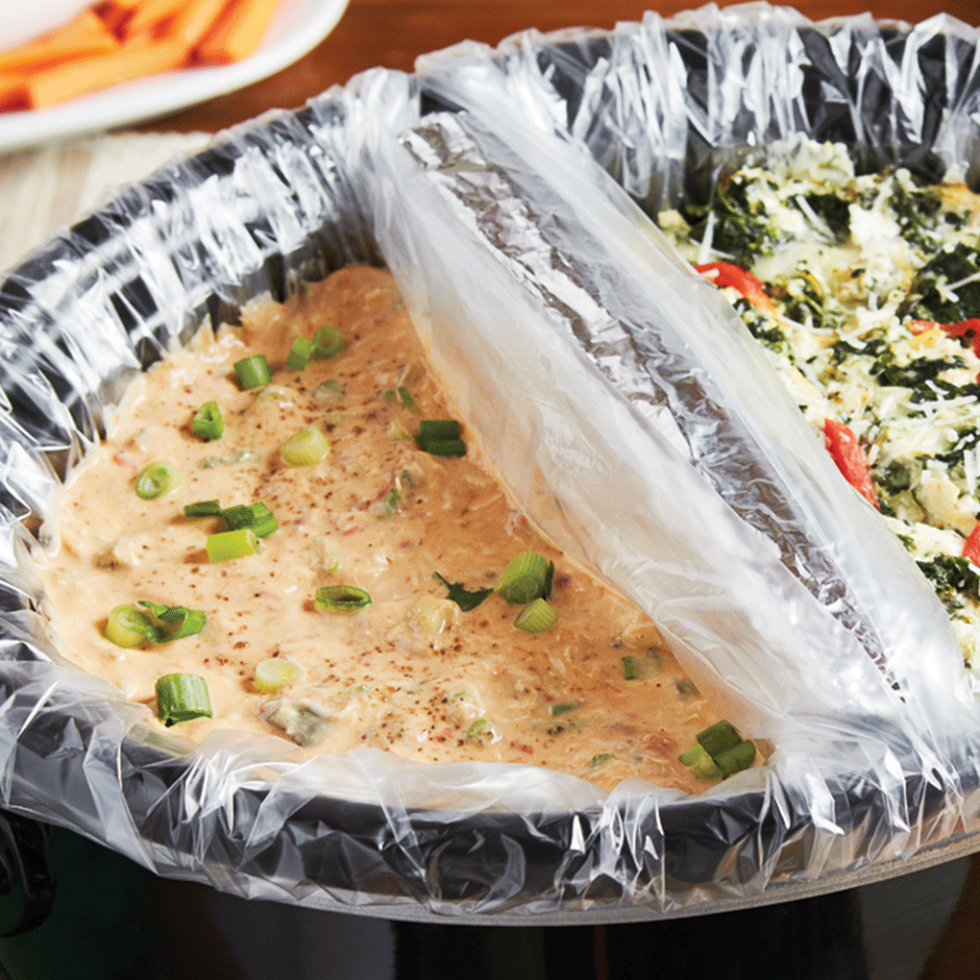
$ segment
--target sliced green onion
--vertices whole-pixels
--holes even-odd
[[[450,599],[431,596],[425,596],[418,600],[412,608],[409,615],[412,624],[428,637],[434,637],[446,630],[457,626],[460,620],[460,608]]]
[[[221,513],[225,520],[229,530],[238,530],[244,528],[250,528],[258,539],[265,537],[278,529],[278,524],[274,516],[267,506],[260,501],[249,505],[238,505],[225,509]]]
[[[425,452],[434,456],[447,457],[461,457],[466,455],[466,446],[463,440],[457,439],[455,440],[429,440],[421,444],[421,449]]]
[[[134,486],[136,496],[146,500],[154,499],[177,489],[182,485],[182,478],[172,462],[164,460],[159,460],[150,463],[137,475]]]
[[[330,444],[324,433],[315,426],[311,426],[293,435],[282,445],[280,451],[284,462],[291,466],[306,466],[313,465],[321,461],[330,452]]]
[[[396,514],[402,500],[402,492],[399,487],[393,486],[388,490],[383,499],[383,510],[385,518],[391,518]]]
[[[502,575],[496,590],[511,604],[527,604],[540,597],[547,598],[550,593],[550,588],[553,575],[554,566],[537,552],[527,551],[517,555],[509,562]]]
[[[286,360],[286,367],[300,372],[306,368],[316,348],[315,344],[306,338],[298,337],[293,342],[289,353]]]
[[[276,385],[268,385],[256,396],[255,403],[257,406],[267,404],[271,402],[275,403],[279,407],[292,405],[296,403],[297,397],[296,392],[288,387]]]
[[[192,503],[184,506],[182,512],[185,517],[192,518],[219,516],[223,513],[218,499],[209,500]]]
[[[342,335],[337,328],[324,326],[318,329],[313,336],[314,351],[313,356],[317,358],[329,358],[340,352],[344,346]]]
[[[492,730],[489,726],[489,722],[485,718],[481,718],[474,721],[468,728],[465,734],[465,738],[473,740],[479,740],[488,735],[492,734]]]
[[[633,656],[625,656],[622,658],[623,670],[623,676],[624,680],[634,680],[639,679],[642,675],[641,667],[637,658]]]
[[[258,538],[251,528],[246,527],[235,530],[231,530],[208,535],[206,542],[206,549],[210,563],[231,560],[255,554],[258,547]]]
[[[577,702],[559,703],[552,706],[549,712],[554,716],[559,716],[570,712],[582,707],[584,702],[579,701]]]
[[[223,417],[217,402],[212,400],[204,404],[193,417],[191,424],[193,431],[202,439],[209,441],[220,439],[224,431]]]
[[[394,419],[388,426],[385,433],[387,438],[391,441],[403,441],[413,439],[412,435],[406,427],[398,419]]]
[[[756,749],[754,743],[744,740],[735,746],[716,755],[714,760],[721,773],[723,778],[727,778],[740,771],[750,768],[756,758]]]
[[[615,759],[615,753],[597,753],[591,758],[590,766],[594,768],[614,759]]]
[[[687,767],[695,778],[701,780],[721,779],[722,771],[710,756],[700,745],[696,745],[680,755],[678,760]]]
[[[264,355],[256,354],[234,362],[233,367],[242,390],[251,390],[269,384],[272,379],[272,372]]]
[[[201,467],[207,469],[214,468],[218,466],[235,465],[244,461],[257,459],[257,455],[248,449],[241,449],[225,457],[211,455],[205,456],[201,463]]]
[[[743,740],[732,724],[726,720],[722,720],[696,734],[697,743],[716,761],[720,754],[740,744]]]
[[[399,386],[397,389],[398,400],[403,408],[413,414],[417,415],[421,415],[421,410],[413,396],[407,387]]]
[[[313,397],[331,404],[338,404],[346,397],[346,389],[342,383],[332,379],[328,379],[320,384],[313,392]]]
[[[535,634],[547,632],[555,626],[558,620],[558,613],[542,598],[538,598],[525,607],[515,620],[514,626],[528,633]]]
[[[147,616],[139,611],[133,605],[119,605],[110,610],[104,634],[106,639],[120,647],[127,648],[134,648],[140,646],[149,641],[153,626]]]
[[[158,677],[155,686],[158,715],[167,727],[175,724],[202,717],[212,718],[212,709],[206,680],[198,674],[174,673]]]
[[[286,658],[274,657],[260,661],[256,666],[254,676],[254,684],[261,693],[272,693],[289,684],[302,680],[304,673],[303,668],[298,664]]]
[[[440,441],[445,440],[457,440],[461,438],[461,427],[459,421],[452,419],[424,419],[419,422],[419,438],[423,445],[430,440]]]
[[[349,585],[326,586],[316,590],[314,600],[316,607],[326,611],[336,613],[352,613],[364,608],[372,602],[371,597],[365,590]]]
[[[189,609],[183,606],[168,606],[140,600],[138,604],[146,608],[162,626],[153,626],[148,638],[157,643],[164,643],[199,634],[206,624],[206,614],[202,611]]]

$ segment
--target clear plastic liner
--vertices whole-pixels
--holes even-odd
[[[798,132],[848,140],[871,162],[904,162],[933,174],[970,172],[977,145],[977,33],[944,18],[915,29],[882,30],[865,17],[818,26],[776,7],[706,8],[668,24],[654,16],[612,32],[520,37],[493,52],[470,44],[427,61],[417,77],[374,71],[292,113],[275,114],[222,136],[205,152],[169,165],[27,257],[0,288],[0,606],[0,764],[3,805],[85,833],[164,875],[195,880],[248,897],[396,917],[567,923],[704,911],[800,895],[869,865],[894,874],[931,847],[977,842],[978,722],[944,612],[899,547],[845,485],[718,294],[675,258],[624,188],[651,212],[682,194],[708,195],[719,167],[743,149]],[[528,766],[461,764],[424,767],[372,750],[305,761],[285,740],[222,732],[196,747],[150,728],[145,709],[64,661],[44,617],[34,528],[54,507],[65,472],[102,433],[126,384],[171,345],[186,342],[201,323],[234,322],[242,303],[266,292],[276,298],[351,261],[390,265],[452,394],[516,494],[557,543],[595,563],[616,586],[650,612],[693,674],[770,753],[767,763],[695,798],[629,780],[608,794],[576,778]]]

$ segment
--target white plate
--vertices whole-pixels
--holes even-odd
[[[16,149],[56,139],[151,119],[235,90],[271,75],[296,61],[314,47],[333,30],[347,6],[348,0],[282,0],[258,49],[249,58],[226,66],[191,69],[164,73],[101,91],[46,109],[0,114],[0,151]]]

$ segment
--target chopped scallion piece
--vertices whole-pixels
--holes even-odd
[[[197,718],[212,717],[212,709],[206,680],[198,674],[174,673],[158,677],[155,686],[158,715],[165,725],[169,726]]]
[[[488,735],[492,734],[492,730],[489,726],[489,722],[484,718],[478,718],[468,728],[465,734],[465,738],[473,740],[479,740]]]
[[[615,754],[611,753],[597,753],[592,757],[590,765],[593,768],[597,767],[615,758]]]
[[[256,397],[255,402],[256,406],[265,405],[272,403],[280,407],[295,405],[297,397],[296,392],[288,387],[270,384],[264,388]]]
[[[316,607],[326,611],[337,613],[352,613],[364,608],[371,603],[371,597],[365,590],[349,585],[326,586],[316,590],[314,600]]]
[[[466,454],[465,442],[461,439],[461,427],[459,422],[453,419],[424,419],[419,422],[418,442],[419,448],[428,453],[439,456],[462,456]]]
[[[733,748],[742,742],[742,738],[732,724],[726,720],[722,720],[698,733],[696,737],[698,743],[715,761],[721,753]]]
[[[256,354],[234,362],[233,367],[242,390],[250,390],[269,384],[272,379],[272,374],[265,355]]]
[[[431,440],[457,440],[461,438],[461,427],[459,421],[452,419],[424,419],[419,422],[419,438],[423,444]]]
[[[206,542],[206,549],[210,563],[231,560],[255,554],[258,547],[258,539],[255,533],[248,527],[232,530],[208,535]]]
[[[310,466],[319,462],[330,452],[330,444],[324,433],[314,425],[302,430],[291,437],[282,445],[280,451],[284,462],[291,466]]]
[[[344,346],[342,335],[337,328],[325,326],[318,329],[313,336],[314,351],[313,356],[317,358],[328,358],[334,356],[342,350]]]
[[[583,702],[580,701],[576,702],[561,703],[551,706],[550,713],[554,716],[566,714],[579,708],[583,705]]]
[[[440,598],[432,596],[424,596],[418,600],[412,608],[409,615],[413,625],[427,637],[435,637],[454,627],[459,624],[461,609],[448,598]]]
[[[527,551],[519,554],[510,561],[504,571],[496,590],[511,604],[527,604],[540,597],[548,598],[553,577],[554,565],[537,552]]]
[[[202,405],[192,419],[191,425],[194,432],[202,439],[206,441],[213,441],[221,438],[224,431],[223,417],[217,402],[212,400]]]
[[[448,457],[461,457],[466,455],[466,446],[464,441],[459,439],[453,440],[429,440],[421,444],[421,450],[435,456]]]
[[[421,410],[410,391],[405,386],[398,386],[397,391],[398,399],[402,407],[413,414],[417,415],[421,414]]]
[[[384,515],[387,519],[393,517],[397,512],[402,499],[402,492],[399,487],[393,486],[388,490],[383,499],[383,507]]]
[[[537,598],[523,609],[514,622],[515,627],[531,634],[543,633],[552,629],[558,622],[558,613],[542,598]]]
[[[633,656],[625,656],[622,658],[623,670],[623,676],[624,680],[635,680],[640,678],[642,671],[638,659]]]
[[[701,780],[709,780],[720,779],[722,774],[720,769],[708,753],[699,745],[695,745],[694,747],[686,751],[679,756],[679,761],[687,767],[695,778]]]
[[[164,643],[199,634],[206,624],[206,614],[202,611],[189,609],[183,606],[167,606],[140,599],[138,604],[146,608],[162,626],[151,625],[151,632],[147,637],[156,643]]]
[[[137,475],[134,486],[136,496],[146,500],[154,499],[177,489],[182,485],[182,478],[173,463],[165,460],[159,460],[150,463]]]
[[[244,461],[253,460],[258,459],[257,455],[248,449],[242,449],[224,457],[209,455],[204,457],[201,463],[201,467],[205,469],[214,468],[218,466],[235,465]]]
[[[272,657],[260,661],[256,666],[254,676],[254,684],[261,693],[273,693],[284,686],[302,680],[304,673],[303,668],[298,664],[286,658]]]
[[[131,605],[120,605],[113,608],[109,614],[104,634],[106,639],[120,647],[127,648],[134,648],[140,646],[149,641],[153,627],[148,617]]]
[[[223,513],[219,500],[215,499],[192,503],[184,506],[182,512],[185,517],[192,518],[219,516]]]
[[[386,429],[386,437],[391,441],[403,441],[413,439],[412,435],[406,427],[397,419],[393,419]]]
[[[229,530],[238,530],[244,528],[250,528],[259,539],[265,537],[278,529],[278,524],[274,516],[266,505],[260,501],[249,505],[238,505],[225,509],[221,513],[225,520]]]
[[[727,778],[740,771],[750,768],[755,759],[756,751],[754,743],[748,740],[744,740],[735,746],[716,755],[714,760],[721,773],[723,778]]]
[[[323,401],[329,404],[338,404],[346,397],[346,389],[342,383],[332,379],[328,379],[320,384],[313,393],[313,397]]]
[[[286,367],[292,370],[301,371],[306,368],[316,348],[316,344],[306,338],[298,337],[293,342],[289,353],[286,360]]]

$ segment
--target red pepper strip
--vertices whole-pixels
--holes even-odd
[[[851,429],[845,423],[829,418],[824,420],[823,429],[825,444],[839,470],[848,482],[877,509],[880,509],[870,476],[865,454]]]
[[[972,318],[960,322],[949,324],[940,324],[933,321],[923,320],[913,320],[909,322],[909,328],[913,334],[920,334],[938,328],[951,337],[960,338],[971,332],[973,333],[973,352],[980,359],[980,318]],[[980,380],[980,372],[977,379]]]
[[[980,565],[980,521],[974,527],[966,541],[963,548],[962,555],[975,564]]]
[[[775,306],[766,293],[762,281],[747,271],[731,263],[725,262],[714,262],[694,266],[695,270],[719,288],[734,287],[756,308],[775,314]]]

